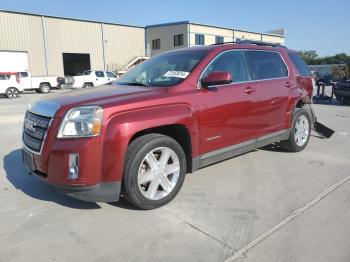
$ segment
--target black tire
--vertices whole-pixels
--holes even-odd
[[[14,87],[10,87],[5,91],[5,95],[7,98],[11,98],[10,99],[19,97],[19,93],[20,93],[18,89]]]
[[[84,83],[82,88],[89,88],[93,87],[93,84],[91,83]]]
[[[39,88],[39,92],[43,94],[45,94],[49,93],[51,88],[50,85],[46,84],[41,84]]]
[[[280,142],[280,147],[284,149],[291,152],[299,152],[305,149],[309,141],[311,133],[311,128],[312,122],[309,114],[308,111],[302,108],[300,108],[295,111],[293,118],[293,122],[289,138],[287,140],[283,141]],[[306,140],[303,145],[298,145],[295,138],[296,132],[296,126],[301,116],[304,116],[306,120],[307,119],[309,127],[308,130],[308,135]]]
[[[170,202],[177,195],[183,184],[186,172],[186,157],[184,151],[177,141],[167,136],[156,134],[148,134],[134,140],[129,146],[127,151],[124,169],[123,186],[125,197],[131,204],[138,208],[147,210],[160,207]],[[178,158],[180,167],[179,176],[175,185],[170,193],[166,196],[158,200],[152,200],[144,196],[138,184],[138,175],[139,169],[143,161],[147,154],[160,147],[166,147],[174,151]],[[158,185],[157,189],[159,189]]]

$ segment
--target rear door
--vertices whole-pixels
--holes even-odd
[[[218,55],[207,67],[202,74],[201,79],[208,75],[211,72],[218,71],[231,72],[233,79],[233,83],[205,88],[200,88],[198,98],[199,102],[200,134],[201,153],[205,153],[237,144],[256,138],[258,129],[258,99],[253,85],[250,81],[247,64],[245,58],[244,51],[234,50],[226,51]]]
[[[278,52],[259,50],[246,50],[246,55],[250,70],[252,80],[258,83],[258,91],[257,91],[259,102],[259,117],[258,121],[260,126],[260,136],[266,135],[283,129],[285,129],[289,92],[293,85],[293,80],[288,75],[288,68],[281,56]]]
[[[95,71],[95,77],[96,77],[95,81],[94,86],[98,86],[101,85],[108,83],[108,81],[106,76],[104,72],[102,71]]]

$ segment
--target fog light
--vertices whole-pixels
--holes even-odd
[[[75,180],[79,178],[79,154],[69,154],[69,172],[68,179]]]

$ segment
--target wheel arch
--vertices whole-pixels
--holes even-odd
[[[39,84],[39,88],[40,87],[44,85],[48,85],[51,89],[51,83],[49,82],[42,82]]]
[[[161,134],[169,137],[173,139],[179,143],[183,150],[185,154],[186,158],[187,170],[185,170],[189,173],[192,172],[192,152],[191,137],[188,129],[185,125],[181,124],[170,124],[172,125],[167,125],[159,126],[142,130],[139,131],[132,136],[128,144],[129,144],[137,138],[142,136],[145,135],[154,133],[157,134]]]

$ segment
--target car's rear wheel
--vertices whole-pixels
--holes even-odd
[[[46,94],[50,92],[50,85],[46,84],[41,84],[39,88],[39,92],[43,94]]]
[[[136,139],[129,145],[124,172],[123,184],[125,192],[125,196],[128,201],[135,206],[142,209],[153,209],[166,204],[172,200],[178,193],[184,181],[186,170],[186,158],[182,147],[173,139],[164,135],[154,134],[149,134]]]
[[[9,87],[5,92],[6,97],[9,98],[17,98],[19,95],[19,90],[17,88],[13,87]]]
[[[93,84],[91,83],[84,83],[83,86],[83,88],[89,88],[93,87]]]
[[[298,152],[303,150],[307,145],[309,141],[311,133],[311,122],[309,114],[305,109],[299,108],[295,113],[293,119],[293,123],[290,134],[288,140],[282,141],[281,140],[280,144],[282,148],[291,152]]]

